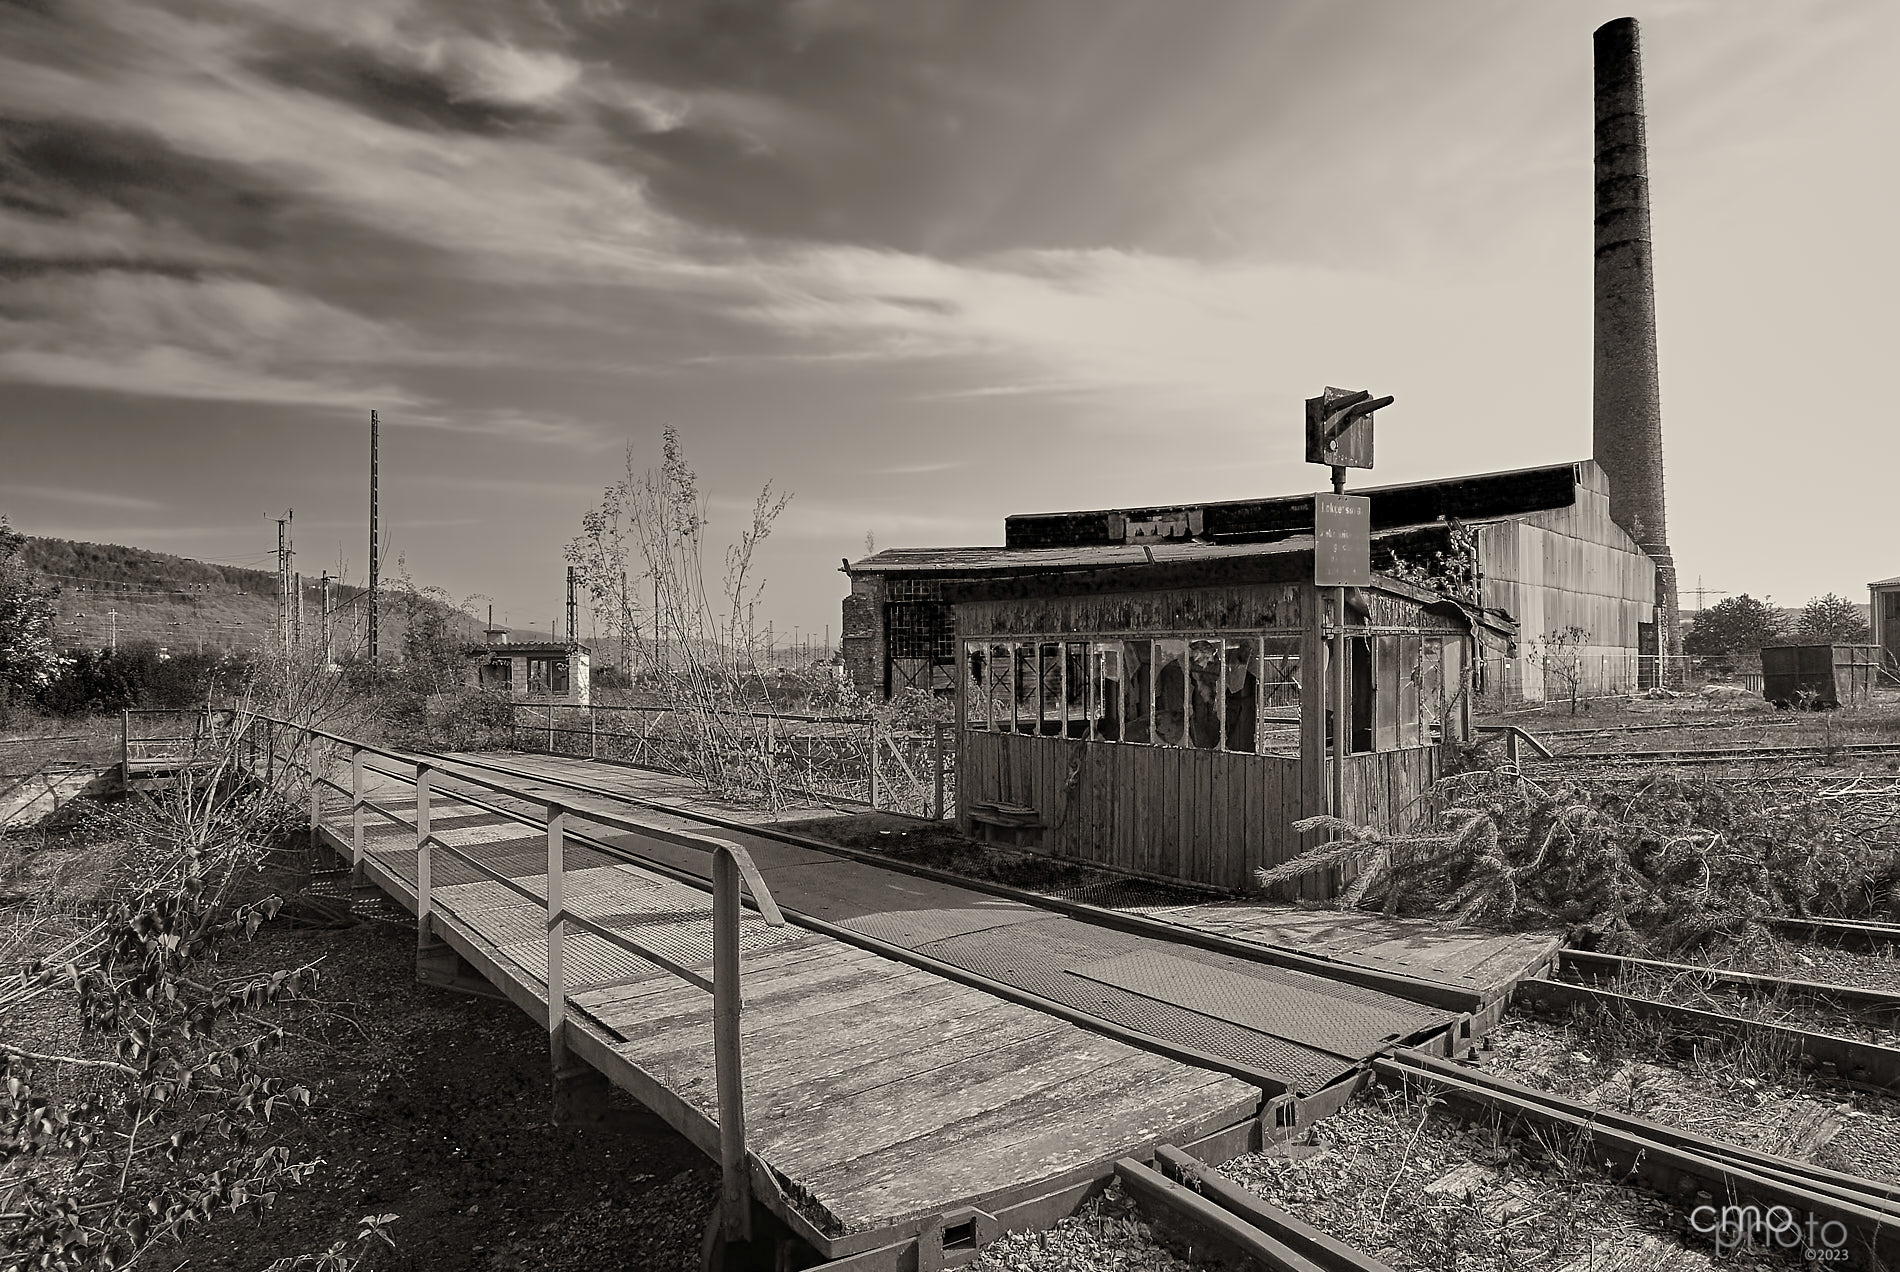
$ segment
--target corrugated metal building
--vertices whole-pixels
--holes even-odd
[[[1608,481],[1595,461],[1355,490],[1371,498],[1376,570],[1482,608],[1504,611],[1520,629],[1515,647],[1490,649],[1477,669],[1481,693],[1506,700],[1537,700],[1566,691],[1573,673],[1585,695],[1628,691],[1648,678],[1656,649],[1657,565],[1611,517]],[[1009,576],[1031,577],[1125,565],[1192,561],[1211,585],[1264,544],[1286,543],[1311,534],[1314,497],[1304,494],[1254,500],[1011,516],[1002,548],[892,549],[846,565],[852,588],[842,610],[846,668],[861,691],[887,698],[909,687],[947,693],[955,688],[956,634],[950,596],[958,583]],[[1563,641],[1572,628],[1584,635]]]

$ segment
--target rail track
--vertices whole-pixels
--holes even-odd
[[[1514,1132],[1547,1139],[1553,1135],[1588,1148],[1593,1161],[1604,1166],[1618,1181],[1673,1199],[1689,1210],[1691,1228],[1711,1230],[1696,1221],[1706,1208],[1711,1219],[1734,1213],[1729,1208],[1755,1207],[1755,1215],[1788,1215],[1799,1225],[1813,1222],[1823,1239],[1809,1248],[1843,1249],[1850,1265],[1872,1268],[1900,1267],[1900,1186],[1833,1171],[1804,1162],[1744,1148],[1678,1128],[1582,1103],[1408,1048],[1399,1048],[1372,1063],[1376,1077],[1387,1084],[1431,1093],[1468,1120],[1493,1123]]]
[[[1682,748],[1646,750],[1592,751],[1559,751],[1540,763],[1547,765],[1564,765],[1594,762],[1619,766],[1751,764],[1822,760],[1850,760],[1900,756],[1900,743],[1852,743],[1832,745]]]

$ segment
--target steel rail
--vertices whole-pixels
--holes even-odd
[[[1767,920],[1771,925],[1786,929],[1809,931],[1817,935],[1825,935],[1862,941],[1871,944],[1900,944],[1900,924],[1892,924],[1879,921],[1832,919],[1790,916],[1781,916]]]
[[[1286,946],[1236,939],[1167,920],[1124,912],[906,862],[769,827],[753,825],[569,779],[498,764],[430,752],[429,761],[446,770],[458,766],[477,767],[666,814],[670,816],[841,857],[897,873],[963,887],[1127,933],[1149,936],[1259,963],[1301,971],[1452,1011],[1478,1012],[1488,1005],[1480,991],[1335,959]],[[595,820],[588,812],[576,809],[574,815],[584,820]]]
[[[1505,1092],[1514,1097],[1616,1131],[1711,1157],[1728,1160],[1753,1172],[1784,1177],[1788,1182],[1834,1196],[1844,1201],[1882,1211],[1900,1222],[1900,1184],[1833,1171],[1807,1162],[1733,1144],[1689,1130],[1605,1108],[1588,1105],[1551,1092],[1482,1072],[1415,1049],[1396,1049],[1387,1058],[1430,1075],[1443,1076]]]
[[[1156,1147],[1156,1162],[1168,1173],[1203,1196],[1328,1272],[1392,1272],[1387,1264],[1273,1206],[1235,1182],[1231,1177],[1172,1145],[1166,1144]]]
[[[1559,981],[1528,979],[1519,984],[1517,993],[1540,1011],[1551,1006],[1606,1010],[1645,1018],[1680,1027],[1686,1032],[1705,1032],[1728,1038],[1750,1032],[1779,1040],[1819,1063],[1832,1064],[1842,1079],[1888,1089],[1900,1088],[1900,1049],[1833,1035]]]
[[[1848,1196],[1815,1187],[1778,1169],[1762,1171],[1729,1155],[1704,1152],[1676,1129],[1628,1118],[1613,1120],[1592,1107],[1552,1099],[1515,1083],[1468,1071],[1416,1055],[1401,1057],[1396,1053],[1372,1061],[1373,1072],[1382,1080],[1402,1087],[1417,1085],[1443,1097],[1458,1109],[1487,1117],[1494,1115],[1514,1127],[1532,1131],[1556,1128],[1589,1142],[1594,1159],[1620,1173],[1623,1182],[1639,1182],[1658,1194],[1688,1202],[1700,1189],[1727,1205],[1750,1203],[1840,1224],[1848,1238],[1856,1242],[1861,1267],[1887,1268],[1900,1253],[1900,1216],[1888,1210],[1874,1194]]]
[[[1163,1221],[1161,1226],[1187,1229],[1197,1238],[1195,1254],[1221,1252],[1221,1264],[1265,1269],[1269,1272],[1330,1272],[1326,1268],[1227,1208],[1129,1157],[1115,1162],[1115,1172],[1127,1192]]]
[[[1043,996],[788,908],[783,911],[788,922],[822,935],[1058,1018],[1134,1048],[1244,1080],[1271,1096],[1285,1095],[1296,1089],[1290,1078],[1188,1046],[1131,1030]],[[724,843],[706,836],[641,823],[599,811],[567,807],[570,817],[676,845],[698,848]],[[707,892],[713,885],[702,877],[593,836],[568,831],[566,839]],[[511,791],[488,779],[452,771],[463,762],[422,752],[411,761],[427,764],[438,778],[465,781],[516,799],[533,800],[539,798],[526,792]],[[411,757],[366,745],[363,749],[400,762]],[[497,810],[498,814],[522,821],[521,815]],[[594,792],[616,799],[610,792]],[[534,774],[516,774],[533,780]]]
[[[1564,948],[1559,953],[1560,961],[1586,974],[1613,974],[1629,967],[1682,976],[1713,986],[1722,985],[1752,992],[1787,995],[1891,1015],[1900,1013],[1900,993],[1832,983],[1808,981],[1630,956]]]
[[[1679,764],[1769,762],[1777,759],[1852,758],[1859,756],[1883,756],[1900,754],[1900,743],[1865,743],[1861,744],[1782,746],[1750,748],[1691,748],[1667,750],[1605,752],[1601,751],[1558,752],[1548,757],[1546,762],[1556,764],[1595,760],[1627,764]]]

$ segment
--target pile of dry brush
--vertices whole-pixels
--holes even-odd
[[[1754,932],[1772,915],[1900,918],[1900,801],[1889,788],[1872,792],[1789,777],[1742,782],[1678,768],[1637,775],[1528,777],[1507,767],[1471,770],[1444,778],[1430,796],[1433,811],[1418,834],[1390,834],[1324,817],[1299,822],[1300,830],[1326,830],[1333,839],[1276,868],[1255,873],[1265,889],[1316,871],[1339,868],[1350,881],[1337,901],[1344,908],[1382,900],[1386,914],[1438,914],[1497,928],[1564,927],[1573,945],[1626,952],[1675,952]]]

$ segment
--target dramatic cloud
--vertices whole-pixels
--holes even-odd
[[[1576,456],[1589,444],[1590,28],[1616,10],[1467,3],[1050,0],[1003,6],[942,0],[728,0],[715,4],[597,0],[66,0],[0,8],[0,444],[47,487],[142,501],[142,482],[168,481],[167,511],[267,488],[271,504],[361,501],[361,455],[313,442],[312,416],[357,427],[380,407],[390,480],[415,494],[415,543],[458,589],[539,591],[605,454],[679,425],[706,472],[743,491],[771,478],[799,493],[768,553],[815,615],[835,600],[828,563],[863,541],[994,540],[1005,511],[1136,498],[1231,496],[1300,483],[1297,400],[1330,381],[1399,394],[1380,473],[1407,477]],[[1736,439],[1801,416],[1813,384],[1861,378],[1893,340],[1885,298],[1900,282],[1885,213],[1900,185],[1889,137],[1900,10],[1880,3],[1658,3],[1637,6],[1645,24],[1673,516],[1684,555],[1731,551],[1695,518],[1763,482]],[[160,510],[93,502],[98,514],[152,512],[119,533],[162,531]],[[466,501],[488,495],[494,534],[468,532]],[[1764,542],[1728,562],[1739,572],[1776,555]],[[118,467],[96,481],[80,451]]]

